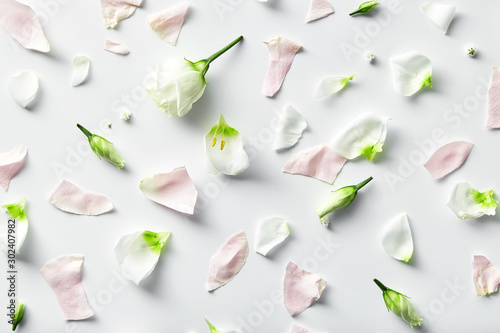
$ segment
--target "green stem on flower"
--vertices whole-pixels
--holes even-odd
[[[85,128],[79,124],[77,124],[77,126],[89,139],[94,135],[90,132]]]
[[[358,9],[354,11],[349,14],[351,16],[352,16],[361,12],[362,10],[363,9]]]
[[[374,177],[370,177],[360,183],[356,185],[355,184],[356,190],[358,190],[360,189],[370,182],[373,178]]]
[[[208,70],[210,63],[216,59],[227,51],[243,39],[243,36],[240,36],[234,40],[226,46],[220,50],[204,60],[205,64],[200,73],[204,76]]]
[[[373,279],[373,280],[381,290],[385,292],[385,290],[386,292],[388,288],[383,285],[378,279]]]

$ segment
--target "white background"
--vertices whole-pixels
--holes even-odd
[[[389,287],[411,296],[413,305],[424,319],[421,332],[496,332],[500,323],[498,295],[477,298],[472,281],[472,255],[483,254],[500,268],[499,216],[461,222],[445,204],[454,184],[466,180],[480,191],[492,188],[500,192],[498,132],[485,129],[486,107],[484,81],[489,81],[492,66],[499,64],[500,45],[497,41],[499,1],[457,1],[457,14],[446,36],[422,14],[419,0],[392,0],[393,14],[386,11],[391,2],[387,0],[370,16],[348,17],[358,2],[332,0],[336,13],[320,21],[304,24],[309,1],[270,0],[267,4],[251,0],[193,0],[176,48],[160,39],[147,24],[147,16],[177,3],[146,0],[131,18],[124,20],[116,31],[104,29],[99,1],[62,1],[47,9],[48,0],[34,0],[28,2],[45,17],[44,29],[53,49],[48,55],[24,50],[4,32],[0,31],[0,75],[4,88],[7,78],[29,68],[39,75],[41,88],[37,103],[28,111],[17,106],[5,88],[0,89],[0,152],[9,151],[20,142],[30,147],[27,165],[12,181],[9,193],[0,193],[2,205],[27,196],[30,231],[18,261],[20,298],[28,304],[22,332],[208,332],[203,315],[220,328],[235,328],[242,321],[251,322],[253,332],[289,332],[295,322],[315,332],[409,332],[409,326],[385,309],[381,292],[371,280],[376,277]],[[360,159],[347,163],[333,186],[311,178],[283,174],[280,169],[291,155],[317,144],[330,141],[340,129],[365,110],[391,117],[386,145],[373,163]],[[205,58],[241,34],[246,39],[213,63],[207,75],[208,90],[185,118],[166,118],[140,86],[146,72],[167,58],[184,56],[193,61]],[[117,269],[113,255],[114,244],[122,235],[145,229],[156,231],[172,230],[172,238],[153,274],[138,287],[128,282],[120,291],[112,294]],[[73,253],[85,255],[83,284],[96,314],[91,320],[66,324],[53,293],[38,271],[50,259]],[[206,171],[203,137],[221,114],[246,137],[252,165],[238,177],[210,176]],[[200,194],[195,216],[186,217],[146,199],[137,187],[141,179],[185,164]],[[289,260],[308,266],[329,282],[319,302],[293,319],[281,304],[270,306],[272,291],[281,291],[285,267]],[[244,229],[252,247],[246,265],[232,282],[211,294],[204,290],[209,258],[230,235]],[[433,86],[408,99],[393,92],[388,58],[414,49],[428,56],[433,64]],[[55,209],[45,199],[63,177],[83,188],[110,196],[117,209],[100,217],[75,216]],[[262,96],[261,89],[269,61],[265,42],[279,34],[303,44],[279,93],[272,99]],[[270,124],[278,109],[290,102],[305,116],[309,126],[298,145],[279,154],[271,150]],[[453,140],[468,140],[475,145],[464,167],[441,181],[434,181],[421,165],[436,147]],[[403,211],[408,213],[415,244],[415,255],[407,265],[388,256],[381,247],[380,234],[387,221]],[[356,183],[372,175],[374,179],[345,212],[338,214],[328,230],[319,223],[314,209],[335,188]],[[74,125],[78,122],[92,130],[112,121],[112,129],[104,134],[116,147],[128,164],[122,171],[90,154],[73,156],[85,146],[85,138]],[[256,223],[273,215],[288,218],[292,234],[289,240],[265,259],[253,250]],[[314,88],[325,75],[350,75],[359,70],[354,80],[342,93],[320,100],[313,99]],[[80,53],[91,57],[91,76],[83,86],[71,87],[71,59]],[[125,43],[132,51],[127,57],[102,51],[106,38]],[[119,119],[116,110],[131,95],[133,117],[128,124]],[[330,240],[339,245],[331,255],[318,257],[319,245]],[[470,42],[477,46],[479,55],[471,60],[463,50]],[[361,46],[359,52],[345,57],[341,46]],[[369,48],[378,58],[368,65],[362,55]],[[393,187],[386,179],[390,173],[403,177]],[[362,30],[371,34],[362,46],[356,38]],[[5,280],[0,285],[2,304],[7,304]],[[434,130],[443,131],[444,139],[431,141]],[[463,106],[463,116],[452,112],[453,105]],[[69,164],[69,169],[56,173],[54,167]],[[10,330],[2,314],[2,332]],[[461,289],[450,289],[447,283],[458,283]],[[225,12],[215,8],[226,3]],[[428,148],[418,148],[425,141]],[[267,304],[262,311],[257,304]]]

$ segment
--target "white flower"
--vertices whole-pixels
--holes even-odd
[[[123,121],[128,121],[132,115],[132,113],[128,110],[124,110],[120,115],[120,119],[125,120]]]
[[[482,193],[472,188],[470,184],[465,182],[463,182],[456,185],[448,201],[448,205],[457,216],[462,220],[469,218],[477,218],[486,215],[495,215],[498,204],[498,201],[494,199],[494,191],[490,189]]]
[[[368,63],[371,63],[375,58],[375,56],[372,51],[367,51],[365,54],[365,58]]]
[[[466,51],[469,56],[471,57],[475,57],[475,56],[477,52],[477,51],[476,47],[475,47],[471,45],[472,46],[467,47]]]
[[[422,87],[427,86],[432,87],[431,77],[432,73],[432,62],[425,56],[416,52],[409,52],[390,59],[392,73],[395,91],[405,96],[411,96],[421,89]]]

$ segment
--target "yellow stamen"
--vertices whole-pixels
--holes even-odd
[[[212,147],[216,146],[215,145],[217,140],[216,141],[216,137],[213,138]]]
[[[223,140],[221,140],[221,148],[219,149],[223,150],[225,145],[225,141]]]

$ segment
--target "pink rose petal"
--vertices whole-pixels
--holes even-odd
[[[449,174],[459,168],[466,160],[474,144],[463,141],[456,141],[447,144],[439,148],[429,159],[424,165],[424,166],[434,179],[439,179]]]
[[[231,281],[239,272],[245,264],[248,254],[248,242],[244,231],[240,231],[229,238],[219,249],[216,254],[214,254],[210,260],[208,278],[205,286],[208,291],[212,291],[217,289]]]
[[[177,5],[170,8],[160,13],[155,14],[148,16],[148,22],[152,29],[163,39],[172,45],[176,45],[177,40],[188,10],[189,4],[186,2],[182,2]]]
[[[311,0],[308,14],[306,18],[306,22],[309,22],[323,18],[330,15],[334,13],[334,10],[331,4],[326,0]]]
[[[0,186],[5,190],[3,191],[8,191],[11,179],[22,169],[26,161],[28,148],[23,145],[18,145],[12,150],[8,152],[0,154]]]
[[[140,184],[140,189],[146,197],[162,205],[183,213],[193,215],[198,193],[185,167],[180,167],[170,172],[157,174],[150,178],[143,179]]]
[[[488,90],[488,113],[487,128],[500,128],[500,67],[493,67],[492,77],[490,83]]]
[[[121,43],[109,40],[106,40],[105,43],[104,50],[114,53],[124,55],[128,55],[130,52],[128,48],[122,44]]]
[[[299,314],[306,310],[312,303],[319,299],[327,283],[326,281],[322,279],[317,275],[303,269],[294,263],[290,261],[286,268],[286,273],[284,281],[284,304],[291,317]]]
[[[304,328],[297,325],[293,325],[292,330],[292,332],[290,333],[312,333],[312,332]]]
[[[41,269],[41,273],[54,292],[58,301],[60,307],[66,320],[82,320],[93,316],[93,313],[88,303],[81,281],[81,273],[84,257],[81,255],[66,255],[50,261]]]
[[[84,215],[98,215],[112,211],[114,207],[110,199],[103,195],[85,191],[80,188],[71,182],[64,179],[50,196],[48,199],[53,206],[63,211],[75,214]]]
[[[24,47],[42,52],[50,52],[50,45],[45,36],[39,20],[36,14],[30,6],[18,2],[14,0],[0,0],[0,25],[16,40]]]
[[[498,286],[500,283],[500,270],[493,266],[490,262],[486,257],[479,255],[475,255],[473,262],[473,279],[476,289],[478,296],[490,295],[489,294],[498,290]]]
[[[285,37],[277,36],[270,41],[266,42],[270,56],[270,62],[267,74],[266,75],[263,86],[263,94],[269,97],[273,97],[280,88],[292,64],[295,55],[301,47],[299,44]]]
[[[333,183],[347,160],[343,157],[335,153],[329,146],[322,144],[305,150],[293,155],[286,163],[283,168],[283,172],[293,174],[298,174],[315,178],[331,184]]]
[[[102,14],[106,28],[116,28],[119,22],[131,16],[135,12],[136,8],[142,4],[142,0],[101,0],[101,4]]]

